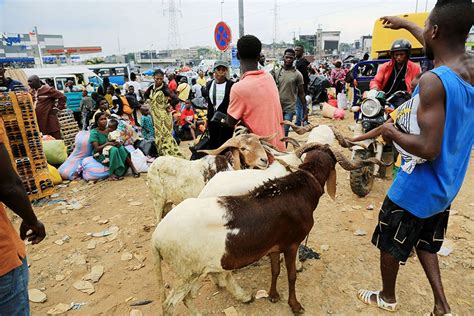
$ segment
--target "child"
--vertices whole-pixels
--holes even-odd
[[[191,99],[190,101],[189,99],[185,101],[185,108],[182,110],[180,118],[180,125],[182,130],[189,130],[193,139],[194,143],[196,141],[195,130],[196,127],[194,121],[194,115],[195,115],[193,110],[191,107]]]
[[[82,93],[82,98],[80,102],[81,121],[82,127],[83,130],[87,130],[88,125],[88,121],[87,119],[89,115],[93,110],[93,100],[88,94],[87,90],[83,90]]]
[[[154,139],[154,127],[152,119],[150,113],[150,109],[148,105],[143,104],[140,108],[141,116],[140,120],[141,132],[143,138],[147,140],[151,140]]]
[[[117,129],[118,127],[118,121],[115,119],[110,119],[107,125],[108,131],[108,141],[111,142],[115,142],[121,144],[123,143],[122,136],[121,132]],[[108,145],[103,148],[102,153],[105,157],[105,158],[102,163],[106,164],[110,161],[109,157],[110,151],[114,146],[110,145]],[[95,158],[99,156],[99,152],[93,155]]]
[[[94,114],[93,115],[89,122],[89,125],[93,125],[95,122],[95,117],[98,113],[105,112],[107,117],[109,118],[111,115],[109,108],[109,104],[107,100],[104,98],[102,97],[97,99],[98,108]]]

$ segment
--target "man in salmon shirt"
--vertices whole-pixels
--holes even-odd
[[[4,141],[5,133],[3,127],[3,121],[0,115],[0,163],[0,276],[0,315],[30,315],[28,292],[28,267],[26,259],[25,245],[22,240],[27,239],[33,244],[37,244],[45,238],[46,234],[44,226],[37,218],[34,213],[22,183],[12,166],[10,158],[5,146]],[[20,238],[16,232],[7,215],[2,202],[10,208],[15,213],[22,218],[22,222],[20,226]]]
[[[239,82],[234,84],[230,92],[230,103],[227,112],[227,125],[234,126],[240,121],[249,128],[252,133],[261,136],[268,136],[276,134],[271,143],[280,150],[285,150],[285,145],[279,140],[284,136],[283,129],[281,124],[283,116],[282,109],[280,103],[278,90],[272,76],[263,70],[258,70],[258,63],[260,56],[262,45],[259,39],[252,35],[245,35],[238,40],[237,45],[237,56],[240,61],[240,67],[242,75]]]

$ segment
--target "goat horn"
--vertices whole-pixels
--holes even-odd
[[[317,142],[310,142],[312,143],[308,143],[303,146],[296,149],[294,153],[299,159],[305,153],[311,150],[321,148],[328,148],[329,146],[325,144],[315,143]]]
[[[332,126],[329,126],[329,127],[333,132],[338,143],[344,148],[350,148],[354,146],[359,146],[365,149],[367,149],[367,147],[366,146],[362,144],[358,144],[350,141],[345,138],[336,127]]]
[[[247,134],[249,133],[249,129],[247,127],[240,125],[236,127],[233,134],[233,137],[243,134]]]
[[[278,158],[275,158],[275,160],[281,164],[284,168],[291,172],[295,170],[296,170],[298,169],[290,165],[284,161]]]
[[[309,132],[313,129],[319,125],[317,125],[309,124],[303,127],[298,126],[291,122],[286,120],[281,123],[283,126],[283,124],[291,126],[293,130],[294,130],[296,134],[301,135],[305,134]]]
[[[335,157],[337,162],[340,164],[343,169],[348,170],[353,170],[358,169],[371,164],[376,164],[382,167],[386,167],[391,165],[394,162],[392,162],[388,164],[375,158],[370,158],[363,160],[350,160],[344,156],[341,152],[335,149],[331,148],[331,150]]]
[[[287,142],[293,145],[294,148],[298,148],[302,146],[300,144],[296,139],[289,137],[284,137],[279,140],[282,142]]]

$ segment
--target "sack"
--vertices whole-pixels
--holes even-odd
[[[143,139],[144,140],[137,140],[134,144],[134,148],[139,149],[140,149],[142,153],[146,156],[154,157],[158,157],[158,154],[155,142],[151,139],[147,140]]]
[[[130,155],[131,155],[131,160],[137,172],[141,173],[145,173],[149,170],[148,169],[147,159],[143,152],[139,149],[135,149]]]
[[[206,129],[202,135],[198,143],[193,146],[188,147],[192,153],[190,160],[196,160],[201,158],[205,156],[206,154],[197,151],[202,150],[209,149],[210,141],[210,137],[208,129]]]
[[[227,118],[227,114],[224,113],[219,111],[216,111],[211,119],[211,122],[217,123],[222,125],[225,124]]]
[[[121,102],[122,100],[123,108],[123,112],[126,114],[131,114],[133,113],[133,109],[132,108],[129,104],[127,98],[124,96],[120,96]]]
[[[347,98],[345,93],[343,92],[337,94],[337,106],[339,109],[343,109],[343,110],[347,109]]]
[[[52,180],[54,185],[57,185],[62,183],[62,179],[60,174],[58,170],[54,167],[48,164],[48,166],[47,164],[49,174]]]
[[[63,140],[51,140],[43,142],[43,149],[48,163],[54,165],[59,165],[63,163],[67,158],[67,148]]]

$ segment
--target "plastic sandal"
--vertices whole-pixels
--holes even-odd
[[[380,296],[380,291],[360,290],[358,291],[357,297],[364,303],[368,305],[375,306],[381,309],[391,312],[396,312],[398,309],[398,303],[388,303],[383,300]],[[376,303],[375,303],[371,301],[371,296],[373,295],[377,296],[376,297]]]

